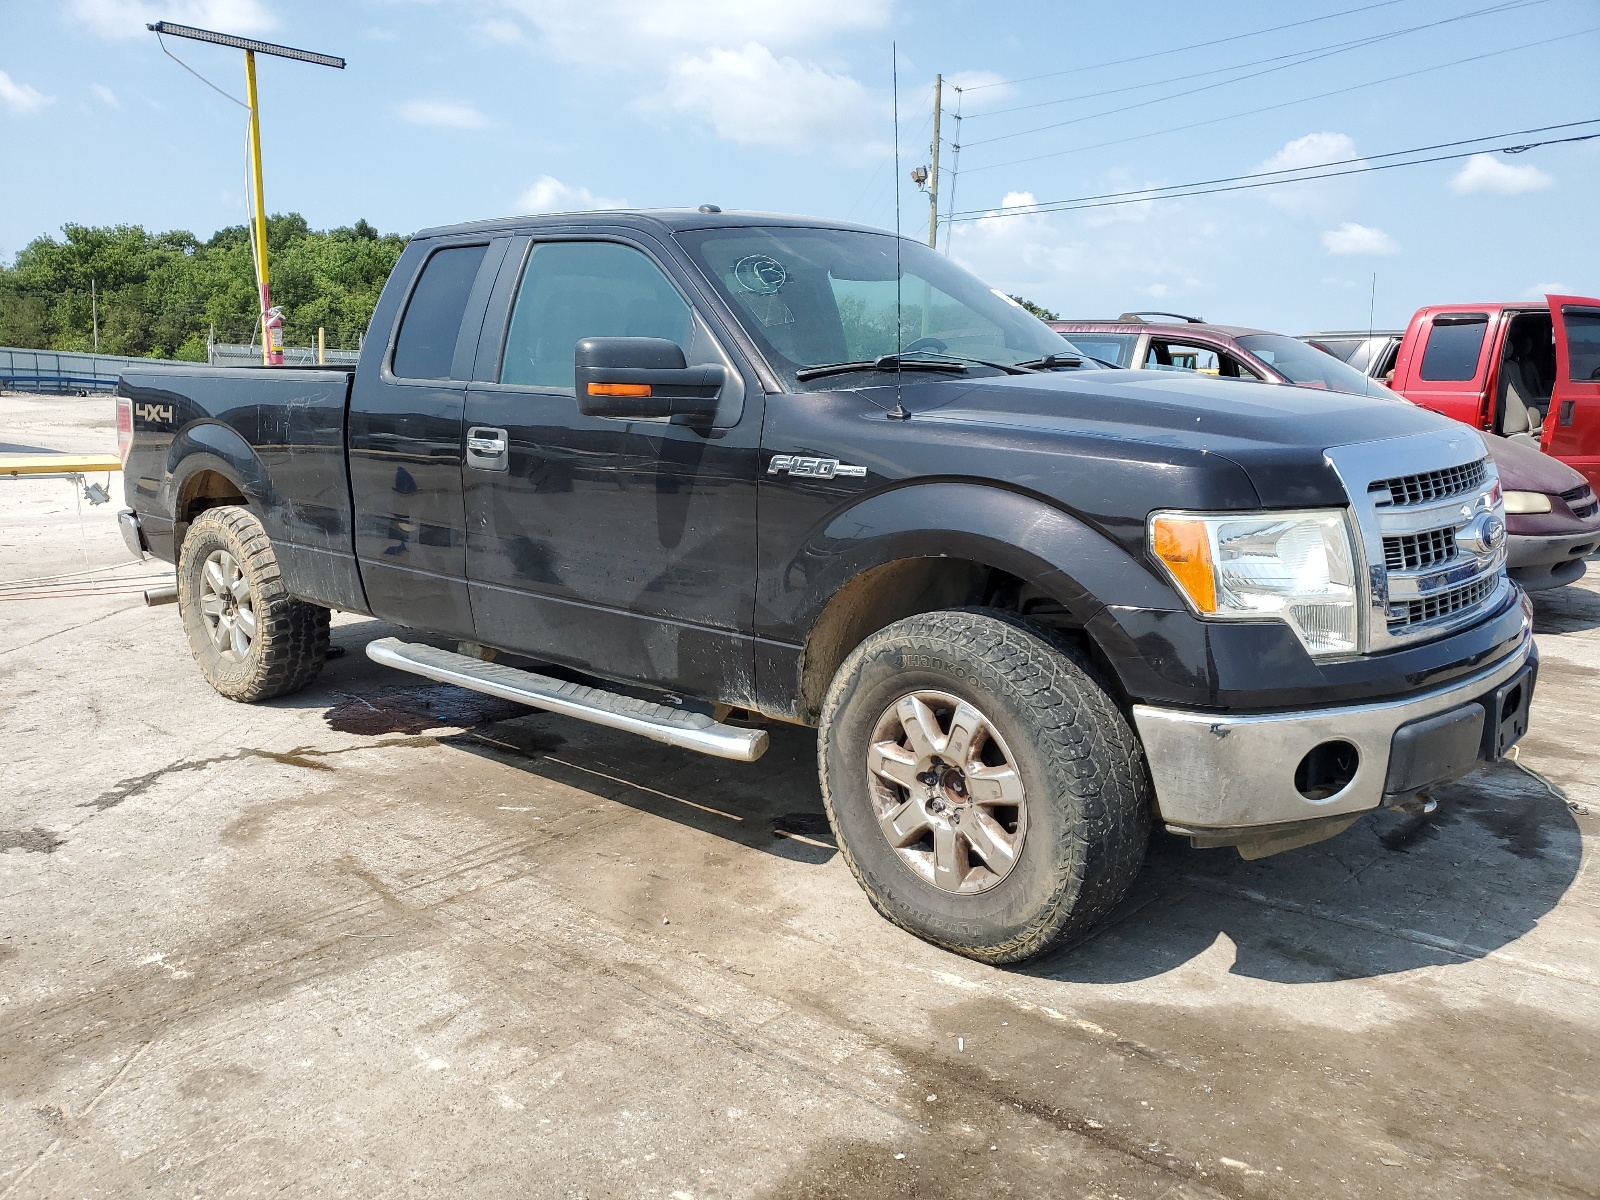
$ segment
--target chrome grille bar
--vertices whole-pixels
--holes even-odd
[[[1468,624],[1503,601],[1511,587],[1504,573],[1504,543],[1485,548],[1466,532],[1480,533],[1485,513],[1499,511],[1498,475],[1480,436],[1464,426],[1380,441],[1330,448],[1325,455],[1345,486],[1365,563],[1367,614],[1362,643],[1366,653],[1379,652],[1443,635]]]

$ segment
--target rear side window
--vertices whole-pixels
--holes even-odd
[[[468,298],[487,249],[486,244],[442,249],[430,256],[410,297],[398,336],[391,369],[396,377],[416,379],[451,379],[452,366]]]
[[[1130,367],[1138,335],[1127,335],[1092,333],[1061,333],[1070,345],[1089,357],[1123,368]]]
[[[1469,381],[1475,378],[1480,354],[1487,328],[1487,314],[1463,314],[1436,317],[1429,334],[1420,371],[1420,379],[1427,381]]]
[[[1562,317],[1567,337],[1569,364],[1569,378],[1573,381],[1600,381],[1600,311],[1576,309],[1566,305]]]

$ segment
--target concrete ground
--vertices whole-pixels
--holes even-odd
[[[1016,970],[990,969],[930,948],[875,917],[833,847],[820,806],[809,731],[776,728],[771,753],[751,767],[710,760],[389,672],[361,653],[384,624],[342,617],[333,636],[347,651],[304,693],[260,707],[237,706],[211,692],[192,664],[174,607],[144,608],[137,591],[161,566],[127,562],[110,505],[79,508],[67,483],[0,480],[0,1196],[782,1197],[1041,1195],[1081,1197],[1568,1197],[1600,1195],[1600,800],[1594,705],[1600,673],[1600,584],[1591,581],[1537,600],[1544,670],[1520,764],[1499,764],[1450,789],[1436,814],[1373,816],[1334,841],[1253,863],[1163,839],[1129,901],[1091,942]],[[0,398],[0,444],[104,452],[113,442],[107,401]]]

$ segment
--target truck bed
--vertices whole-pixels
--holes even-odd
[[[128,503],[140,513],[152,554],[174,562],[173,526],[189,518],[197,501],[226,485],[252,502],[273,542],[291,592],[343,608],[363,608],[364,601],[354,563],[351,501],[345,453],[346,410],[354,368],[214,367],[200,365],[124,372],[116,392],[132,406],[132,442],[124,472]]]

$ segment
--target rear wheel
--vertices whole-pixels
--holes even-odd
[[[329,609],[291,597],[284,587],[271,543],[256,517],[243,507],[227,506],[206,510],[190,525],[179,556],[178,583],[180,612],[193,655],[209,683],[223,696],[245,702],[265,700],[301,689],[315,679],[328,655]]]
[[[875,907],[891,920],[932,943],[992,964],[1020,961],[1085,933],[1123,897],[1141,867],[1151,824],[1151,792],[1141,747],[1126,719],[1087,663],[1048,632],[1000,611],[933,612],[899,621],[866,640],[842,665],[825,699],[818,749],[824,799],[845,858]]]

